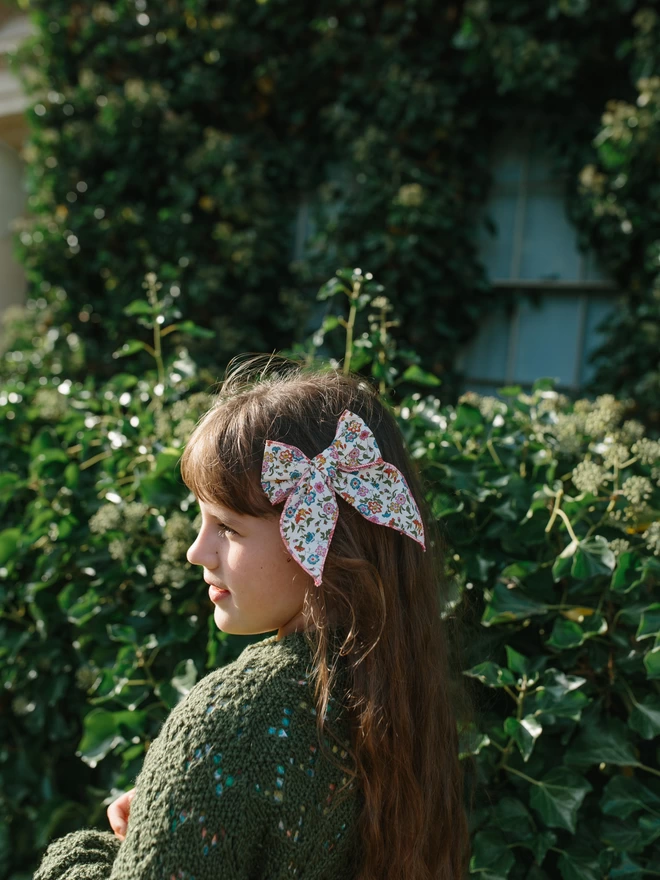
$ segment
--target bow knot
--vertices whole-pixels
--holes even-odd
[[[372,522],[390,527],[410,536],[425,548],[423,526],[419,510],[403,475],[394,465],[384,462],[374,435],[361,418],[346,409],[339,420],[334,440],[329,447],[310,459],[297,447],[275,441],[266,441],[261,476],[262,486],[273,505],[289,498],[280,518],[280,531],[283,541],[302,568],[312,575],[317,586],[321,583],[324,564],[339,512],[335,494],[339,495]]]

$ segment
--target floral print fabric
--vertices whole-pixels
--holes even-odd
[[[346,409],[340,416],[333,444],[310,460],[298,447],[275,441],[266,441],[261,474],[262,486],[273,505],[288,498],[280,520],[280,531],[283,541],[302,568],[312,575],[315,585],[321,585],[324,564],[339,513],[335,493],[351,504],[369,521],[390,527],[410,536],[425,549],[424,530],[419,509],[403,475],[394,465],[384,462],[374,435],[362,418]]]

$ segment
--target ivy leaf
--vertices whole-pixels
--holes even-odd
[[[603,880],[603,871],[596,854],[590,851],[586,851],[584,847],[568,846],[562,852],[558,859],[557,864],[563,880]]]
[[[541,684],[529,699],[529,708],[534,710],[535,716],[546,715],[550,721],[557,717],[565,717],[575,721],[579,720],[583,709],[589,704],[589,698],[579,689],[587,680],[581,677],[568,675],[560,670],[549,668],[544,675]]]
[[[7,501],[14,495],[25,485],[25,481],[20,479],[18,474],[7,472],[0,473],[0,501]]]
[[[194,338],[210,339],[215,337],[215,331],[210,329],[201,327],[190,320],[184,320],[177,325],[178,331]]]
[[[22,534],[22,530],[18,528],[11,528],[0,532],[0,565],[4,566],[15,554]]]
[[[340,291],[347,292],[347,289],[340,279],[339,277],[333,277],[322,285],[317,294],[317,300],[322,301],[330,298]]]
[[[540,655],[531,659],[520,653],[508,645],[504,645],[507,656],[507,666],[512,672],[516,673],[517,678],[516,685],[521,686],[524,684],[528,687],[536,683],[542,671],[549,661],[549,657]]]
[[[404,372],[401,377],[401,380],[413,382],[423,385],[432,387],[436,387],[442,384],[442,382],[440,378],[429,372],[423,370],[417,365],[410,365]]]
[[[157,477],[170,472],[177,464],[181,456],[180,451],[172,447],[166,447],[157,453],[150,475],[150,476]]]
[[[117,358],[128,356],[147,348],[147,344],[139,340],[132,339],[123,344],[121,348],[112,353],[112,357],[116,359]]]
[[[640,817],[638,821],[638,826],[641,833],[641,843],[644,848],[655,842],[660,835],[660,817],[656,816],[650,816],[646,815]]]
[[[475,729],[473,725],[466,729],[461,730],[459,736],[459,756],[461,759],[470,755],[477,755],[485,746],[489,745],[491,741],[489,736]]]
[[[138,639],[136,631],[130,626],[119,624],[107,624],[106,627],[108,633],[108,637],[113,641],[129,644],[133,644],[137,645]]]
[[[473,21],[468,16],[464,16],[461,22],[461,26],[455,33],[452,38],[452,43],[453,47],[459,50],[467,50],[472,49],[479,45],[480,41],[479,31],[475,28]]]
[[[456,410],[456,417],[452,423],[454,430],[460,430],[471,429],[482,424],[483,416],[478,408],[468,404],[460,404]]]
[[[624,819],[638,811],[646,812],[654,808],[656,812],[660,811],[660,797],[641,783],[636,777],[621,775],[613,776],[605,785],[599,806],[604,815],[612,815]]]
[[[519,720],[513,717],[506,718],[504,724],[504,729],[507,734],[513,738],[516,743],[525,762],[527,762],[533,750],[536,741],[543,731],[542,726],[533,715],[529,715]]]
[[[621,854],[621,859],[618,865],[609,869],[608,876],[612,880],[626,880],[626,878],[634,880],[641,880],[645,872],[644,867],[630,859],[629,855],[625,852]]]
[[[197,679],[197,670],[193,660],[189,658],[179,662],[175,668],[173,677],[171,681],[172,686],[183,696],[187,695],[195,684]]]
[[[613,592],[625,594],[635,587],[636,579],[636,563],[638,559],[635,553],[629,552],[624,552],[619,556],[617,564],[612,576],[610,588]]]
[[[150,315],[154,314],[159,309],[159,305],[151,305],[148,301],[142,300],[134,300],[123,309],[123,313],[129,316],[145,314]]]
[[[500,577],[503,582],[513,581],[517,584],[524,580],[528,575],[536,572],[539,568],[539,563],[532,561],[517,561],[505,567],[501,572]]]
[[[608,626],[606,620],[599,614],[591,614],[582,623],[572,620],[568,620],[556,617],[550,638],[544,644],[553,647],[560,651],[580,646],[587,639],[607,632]]]
[[[552,574],[555,584],[570,571],[573,562],[573,558],[578,546],[578,542],[574,540],[568,544],[555,560],[552,569]]]
[[[602,763],[624,766],[636,766],[638,762],[625,725],[617,719],[612,717],[603,717],[596,723],[585,725],[572,743],[565,760],[573,766],[584,767]]]
[[[516,680],[510,671],[501,667],[497,664],[491,661],[485,661],[464,672],[465,675],[476,678],[484,684],[494,688],[508,686],[515,686]]]
[[[626,163],[626,154],[623,150],[618,148],[611,140],[606,140],[600,143],[599,150],[599,154],[604,167],[608,170],[614,171]]]
[[[505,645],[505,648],[507,656],[507,665],[509,669],[522,675],[529,676],[530,662],[528,658],[515,650],[508,645]]]
[[[607,539],[600,535],[596,535],[591,538],[580,542],[574,557],[570,573],[577,579],[583,580],[600,575],[609,574],[613,571],[616,563],[616,558],[608,543]]]
[[[660,696],[649,694],[643,698],[641,703],[635,701],[635,705],[628,719],[628,726],[640,734],[643,738],[648,740],[652,739],[660,734]]]
[[[534,832],[535,824],[531,815],[522,801],[514,797],[504,795],[493,808],[492,815],[496,826],[504,832],[516,835],[519,840],[521,833],[526,837],[529,832]]]
[[[548,610],[548,606],[527,597],[519,588],[509,588],[498,582],[492,591],[483,591],[488,601],[480,623],[485,626],[525,619],[533,615],[545,614]]]
[[[531,849],[538,865],[541,865],[545,858],[549,849],[557,843],[557,835],[552,831],[547,828],[535,834],[530,844],[524,843],[521,845],[527,846]],[[531,876],[528,874],[527,880],[530,880]]]
[[[109,712],[103,709],[97,708],[88,713],[83,720],[83,736],[79,744],[78,754],[84,762],[93,767],[118,745],[128,741],[124,732],[127,729],[129,738],[142,733],[147,714],[143,711],[129,711]]]
[[[472,852],[469,867],[469,874],[478,874],[481,880],[504,880],[508,875],[515,862],[514,855],[500,832],[492,831],[478,831],[475,836],[472,847]]]
[[[642,840],[643,837],[637,824],[632,824],[618,819],[615,821],[607,820],[602,823],[601,828],[601,838],[606,845],[613,848],[616,852],[641,852],[644,847]]]
[[[660,632],[660,603],[653,603],[645,608],[642,613],[640,622],[636,634],[635,638],[639,641],[653,636],[657,637]]]
[[[540,814],[546,826],[564,828],[573,834],[576,830],[577,813],[587,793],[593,790],[592,785],[583,777],[566,767],[560,766],[552,769],[532,787],[530,795],[530,804]]]
[[[653,585],[660,577],[660,561],[653,556],[642,558],[638,561],[636,567],[637,578],[630,586],[630,590],[641,585],[645,585],[650,581]]]
[[[646,669],[648,679],[660,679],[660,636],[658,636],[652,649],[645,654],[643,662]]]
[[[512,397],[516,397],[523,392],[522,386],[518,385],[512,386],[504,386],[500,388],[496,389],[498,394],[505,396]]]
[[[466,576],[472,580],[486,581],[488,579],[490,570],[494,566],[494,561],[490,560],[478,553],[469,556],[467,560],[466,571]]]

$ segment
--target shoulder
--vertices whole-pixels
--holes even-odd
[[[236,660],[205,675],[189,692],[173,711],[178,721],[184,721],[186,726],[193,725],[215,726],[221,719],[225,726],[233,720],[236,724],[248,713],[261,715],[271,701],[283,698],[302,685],[308,685],[312,660],[310,649],[302,633],[293,633],[278,642],[275,636],[248,645]]]
[[[167,775],[175,785],[192,784],[217,779],[218,761],[244,769],[230,775],[233,783],[242,774],[246,777],[252,764],[258,761],[252,756],[259,748],[263,731],[276,730],[280,736],[288,735],[288,708],[295,696],[302,692],[301,684],[308,686],[308,666],[312,654],[303,638],[286,638],[278,643],[274,637],[247,646],[236,660],[205,675],[171,711],[147,752],[140,781],[144,787],[153,776],[153,787],[161,783]],[[278,711],[281,706],[288,707],[285,713]]]

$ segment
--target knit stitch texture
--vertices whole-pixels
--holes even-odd
[[[333,804],[334,793],[348,780],[322,753],[318,741],[311,675],[312,656],[303,632],[295,632],[276,642],[276,635],[246,647],[236,661],[206,675],[172,711],[149,748],[136,783],[125,840],[121,843],[112,832],[88,829],[72,832],[49,844],[33,880],[291,880],[350,880],[356,875],[359,846],[356,827],[363,800],[358,786],[353,779],[347,800]],[[351,766],[344,747],[350,743],[349,727],[340,700],[330,699],[326,719],[341,744],[326,735],[325,741],[334,758]],[[345,668],[339,664],[338,684],[345,688]]]

